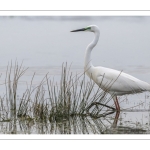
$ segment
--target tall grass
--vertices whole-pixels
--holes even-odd
[[[30,84],[25,90],[23,93],[18,93],[19,81],[24,74],[28,68],[23,67],[22,64],[20,66],[16,61],[13,67],[12,63],[8,65],[6,73],[5,83],[6,93],[2,98],[0,95],[0,121],[8,121],[17,117],[19,118],[23,117],[27,119],[34,119],[40,121],[46,121],[55,122],[53,121],[60,122],[65,120],[69,120],[70,117],[80,116],[84,117],[90,116],[96,118],[103,116],[115,111],[114,107],[108,106],[108,103],[111,99],[111,97],[107,96],[107,92],[102,91],[99,87],[95,88],[95,83],[91,80],[86,80],[85,73],[81,74],[72,74],[70,67],[67,66],[67,63],[63,63],[62,68],[60,83],[56,83],[55,81],[50,78],[48,74],[41,80],[40,84],[33,88],[32,86],[35,76],[35,72],[33,75]],[[21,97],[18,106],[16,102],[17,97],[17,93]],[[106,111],[101,111],[104,110]]]

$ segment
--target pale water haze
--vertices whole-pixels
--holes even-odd
[[[49,71],[49,67],[60,66],[64,62],[72,63],[72,66],[82,69],[84,62],[84,55],[86,47],[90,43],[93,38],[93,34],[83,32],[73,33],[69,32],[74,29],[82,28],[87,26],[93,24],[97,25],[100,29],[100,37],[99,41],[97,45],[92,52],[92,61],[95,66],[102,66],[122,70],[150,83],[150,43],[149,45],[150,37],[150,17],[107,17],[81,16],[80,17],[74,16],[63,17],[59,16],[54,17],[50,16],[51,17],[0,17],[0,47],[1,53],[0,66],[7,66],[8,62],[17,60],[20,62],[23,60],[24,62],[24,66],[31,67],[48,67]]]

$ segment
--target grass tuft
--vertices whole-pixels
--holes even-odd
[[[36,121],[40,121],[61,122],[65,120],[70,120],[70,117],[80,116],[85,117],[89,116],[97,118],[107,114],[115,110],[113,107],[107,105],[108,101],[110,101],[110,98],[107,98],[107,93],[103,91],[99,88],[95,88],[95,83],[91,80],[86,80],[85,73],[81,74],[75,74],[74,76],[70,69],[71,66],[68,67],[66,62],[62,64],[62,69],[60,82],[59,84],[52,80],[50,78],[47,73],[42,80],[39,85],[33,88],[33,81],[36,73],[33,74],[30,85],[25,90],[22,94],[18,93],[21,97],[18,105],[17,102],[17,95],[19,83],[20,78],[24,75],[25,71],[29,68],[24,68],[21,63],[19,66],[16,60],[14,67],[11,62],[9,66],[8,64],[5,81],[6,93],[3,97],[0,97],[1,100],[0,105],[1,114],[0,112],[0,121],[11,120],[16,117],[20,118],[35,119]],[[101,112],[105,108],[106,112]]]

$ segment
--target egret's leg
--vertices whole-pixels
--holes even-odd
[[[116,95],[116,102],[118,107],[118,111],[120,111],[120,106]]]
[[[117,110],[118,105],[117,105],[116,101],[116,97],[113,97],[114,102],[116,110]]]
[[[115,106],[117,111],[120,111],[120,107],[118,101],[117,96],[114,96],[113,98]]]
[[[115,117],[114,121],[112,125],[113,128],[116,128],[117,126],[118,121],[120,113],[120,111],[117,111]]]

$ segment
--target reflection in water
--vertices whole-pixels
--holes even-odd
[[[106,129],[104,133],[107,134],[143,134],[148,133],[146,130],[141,127],[140,128],[138,127],[134,128],[129,126],[122,126],[122,122],[119,127],[119,125],[117,125],[119,118],[120,112],[116,112],[116,113],[113,124],[112,125],[110,128]]]
[[[112,113],[108,113],[105,117],[101,117],[97,118],[89,116],[85,117],[86,116],[75,116],[71,117],[70,116],[68,120],[57,120],[59,121],[53,120],[54,121],[46,120],[36,121],[35,119],[29,118],[25,118],[21,117],[16,119],[14,116],[10,122],[10,120],[6,121],[1,121],[0,124],[0,133],[3,134],[144,134],[149,133],[149,127],[147,130],[143,127],[138,125],[135,127],[132,126],[133,122],[129,125],[127,126],[123,126],[123,121],[120,121],[119,116],[120,118],[120,113],[124,113],[122,112],[110,112]],[[119,124],[118,126],[118,122],[120,122]]]

